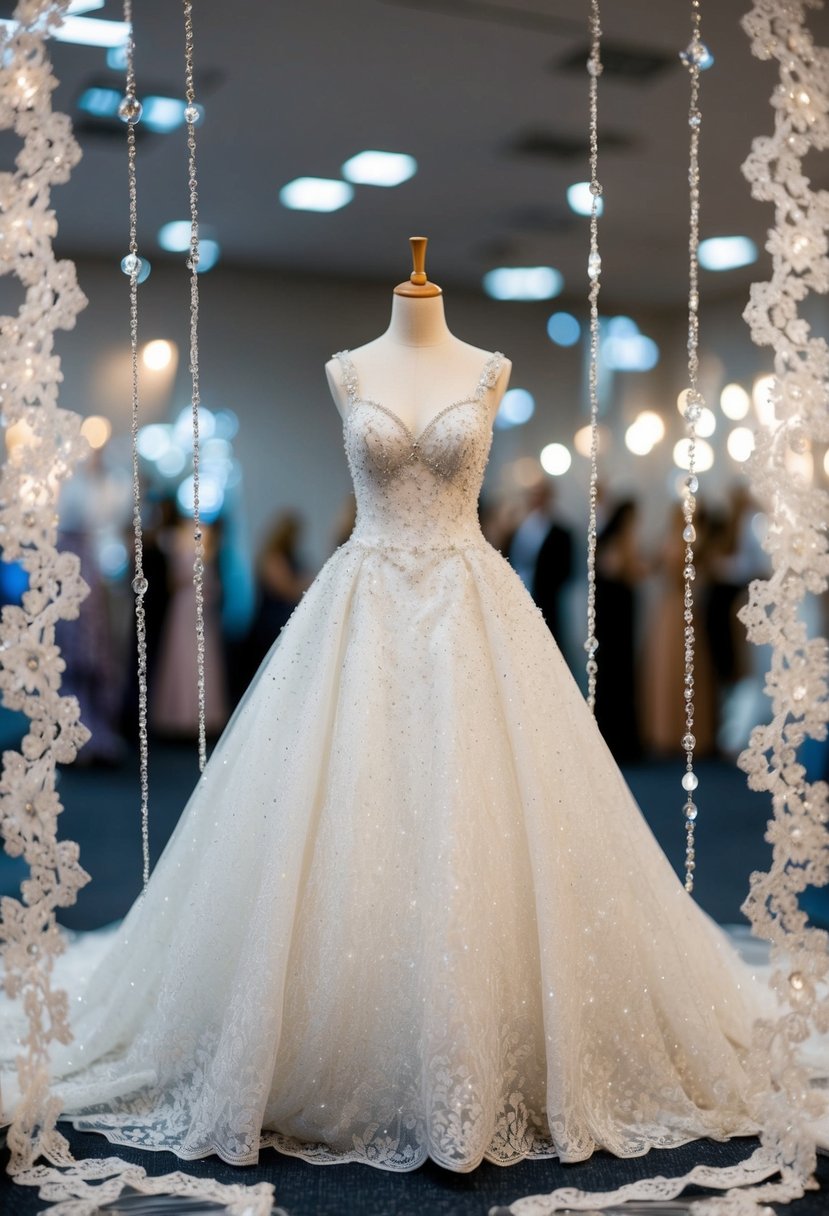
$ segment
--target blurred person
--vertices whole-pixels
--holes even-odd
[[[351,492],[346,497],[338,513],[335,524],[333,536],[335,549],[346,543],[352,534],[356,522],[357,508],[355,495]]]
[[[192,518],[179,515],[174,523],[159,533],[158,543],[167,561],[169,599],[159,642],[156,679],[150,690],[150,726],[156,733],[172,738],[195,738],[198,732],[198,705],[196,615],[196,597],[193,579],[194,544]],[[225,671],[221,634],[220,597],[221,590],[217,569],[218,525],[202,522],[204,554],[203,596],[204,600],[204,633],[205,709],[207,733],[216,736],[224,726],[228,717]]]
[[[571,531],[555,517],[555,497],[552,487],[548,484],[547,505],[549,526],[536,555],[530,591],[559,647],[564,649],[564,632],[562,614],[563,593],[573,574],[573,541]]]
[[[650,611],[642,661],[642,736],[646,748],[657,755],[674,755],[681,751],[681,740],[686,732],[684,689],[684,588],[685,542],[682,537],[684,518],[681,504],[676,504],[670,512],[666,532],[654,564],[659,583],[657,597]],[[714,680],[706,633],[697,620],[694,662],[694,733],[697,755],[706,755],[715,748],[715,703]],[[707,559],[707,516],[700,505],[694,515],[697,538],[695,545],[695,615],[699,617],[700,594],[704,594]]]
[[[549,478],[543,477],[532,484],[527,491],[525,513],[517,527],[509,545],[508,556],[510,563],[528,590],[532,593],[537,557],[553,521],[553,491]]]
[[[721,691],[726,691],[749,671],[745,633],[737,618],[737,612],[745,601],[749,582],[768,573],[768,561],[753,525],[757,509],[746,486],[738,485],[731,488],[727,513],[719,520],[711,542],[711,572],[706,611],[706,619],[712,657]]]
[[[647,566],[639,554],[637,532],[639,509],[634,499],[625,499],[610,512],[597,538],[596,559],[596,626],[598,673],[595,710],[598,727],[618,763],[635,762],[641,758],[642,749],[638,718],[635,671],[636,607],[636,588],[647,573]]]
[[[482,532],[489,544],[508,559],[511,544],[521,519],[521,509],[512,496],[500,494],[492,499],[480,498],[478,506],[479,519]]]
[[[78,754],[78,764],[116,764],[123,758],[125,747],[118,727],[123,690],[123,667],[114,636],[111,599],[107,571],[115,545],[123,563],[127,556],[119,537],[130,510],[130,482],[105,465],[103,449],[94,449],[62,489],[59,509],[60,525],[58,548],[77,554],[80,560],[80,572],[90,591],[81,604],[78,619],[56,621],[55,638],[65,664],[61,692],[79,699],[82,723],[90,730],[92,736]]]
[[[303,528],[303,521],[297,513],[288,510],[279,514],[273,522],[257,557],[255,574],[257,604],[247,643],[247,661],[251,678],[270,649],[311,581],[310,576],[303,569],[299,554],[299,542]]]

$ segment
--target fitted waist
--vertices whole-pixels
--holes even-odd
[[[488,547],[488,543],[480,530],[465,532],[454,537],[402,535],[393,537],[370,528],[356,527],[346,545],[373,550],[416,555],[422,555],[459,552]]]

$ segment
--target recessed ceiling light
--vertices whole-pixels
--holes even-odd
[[[280,200],[285,208],[318,212],[332,212],[346,206],[353,198],[354,193],[352,185],[338,179],[330,179],[314,177],[300,177],[284,185],[279,192]]]
[[[592,212],[593,196],[590,191],[590,182],[578,182],[568,187],[566,193],[569,206],[577,215],[590,216]],[[597,199],[597,215],[603,215],[603,199],[600,195]]]
[[[557,269],[545,266],[512,268],[504,267],[491,270],[484,275],[483,284],[485,292],[492,298],[499,300],[528,301],[550,299],[561,293],[564,282],[563,277]]]
[[[151,94],[141,99],[143,107],[141,119],[141,126],[157,133],[168,133],[185,124],[185,111],[187,104],[185,100],[177,98]],[[197,106],[198,114],[197,122],[201,121],[204,112],[202,106]]]
[[[411,155],[373,150],[366,150],[352,157],[343,164],[342,172],[347,181],[358,184],[365,184],[386,187],[393,187],[411,178],[417,171],[417,162]]]
[[[77,103],[78,109],[93,117],[102,119],[117,118],[118,108],[123,97],[122,91],[113,88],[92,86],[86,89],[81,93]]]
[[[547,332],[551,341],[560,346],[569,347],[578,343],[581,335],[581,326],[577,318],[568,312],[556,312],[549,317],[547,324]]]
[[[746,236],[729,236],[727,237],[714,237],[701,241],[699,248],[699,264],[705,269],[713,271],[724,271],[752,264],[757,260],[758,252],[755,243]]]
[[[601,359],[607,367],[616,371],[649,371],[656,365],[659,359],[659,349],[655,341],[640,333],[624,336],[609,336],[600,348]]]

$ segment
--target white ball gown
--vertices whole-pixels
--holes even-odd
[[[626,1157],[708,1136],[721,1138],[754,1132],[743,1062],[752,1019],[751,981],[726,939],[686,893],[651,835],[538,610],[511,569],[481,535],[476,506],[491,441],[490,404],[502,357],[490,357],[468,399],[448,405],[416,436],[386,405],[362,399],[351,359],[339,357],[348,403],[343,435],[358,502],[357,527],[308,589],[219,742],[142,899],[133,907],[83,992],[73,994],[75,1042],[56,1054],[57,1091],[74,1123],[122,1143],[196,1158],[215,1153],[233,1165],[253,1162],[265,1144],[319,1163],[357,1161],[392,1170],[412,1170],[428,1157],[455,1171],[531,1157],[587,1158],[597,1146]]]

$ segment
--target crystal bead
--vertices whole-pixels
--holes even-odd
[[[183,114],[186,123],[191,124],[197,123],[201,115],[199,107],[193,103],[192,103],[185,107]]]
[[[38,670],[39,666],[39,658],[35,655],[30,655],[27,661],[26,666],[30,671],[34,671]]]
[[[694,527],[691,523],[685,526],[682,534],[683,540],[690,543],[696,540],[696,532]]]
[[[700,418],[704,404],[701,394],[690,389],[687,393],[683,410],[684,417],[690,422],[695,422]]]
[[[121,268],[124,274],[130,277],[134,275],[138,278],[143,267],[142,259],[135,254],[129,252],[121,261]]]
[[[683,569],[683,577],[688,580],[692,580],[695,578],[696,572],[694,565],[688,563]]]
[[[795,702],[799,702],[805,699],[807,692],[805,685],[798,685],[793,689],[792,698]]]
[[[583,645],[585,650],[592,656],[597,651],[599,643],[595,636],[591,636],[587,638]]]
[[[698,128],[700,125],[702,116],[700,111],[695,109],[689,113],[689,125],[693,128]]]
[[[802,991],[805,985],[805,980],[803,974],[798,971],[790,973],[789,980],[790,987],[798,992]]]
[[[684,64],[689,67],[696,66],[700,71],[705,70],[713,64],[713,57],[707,46],[696,36],[684,51],[680,52],[679,57]]]
[[[689,792],[696,789],[698,785],[698,779],[694,772],[688,771],[683,776],[681,782],[683,789]]]
[[[39,953],[39,946],[33,942],[28,945],[26,949],[28,954],[32,957],[36,957]]]
[[[695,736],[690,733],[686,733],[682,738],[681,743],[684,750],[691,750],[695,747],[696,741]]]
[[[601,266],[602,264],[600,255],[595,251],[590,253],[588,260],[588,277],[593,281],[597,280],[601,272]]]
[[[142,596],[147,592],[149,585],[147,579],[142,576],[132,579],[132,586],[133,592],[137,595]]]
[[[34,816],[35,812],[35,804],[30,800],[24,804],[24,809],[25,813],[29,816]]]
[[[603,188],[599,182],[591,182],[589,186],[589,191],[592,196],[597,197],[601,196],[603,192]]]
[[[118,115],[121,120],[130,124],[135,124],[140,120],[143,108],[141,102],[132,94],[126,94],[120,103],[118,109]]]
[[[203,560],[199,556],[195,560],[193,565],[194,577],[197,577],[203,574],[204,570],[204,564]]]
[[[685,478],[685,485],[691,494],[695,494],[699,487],[698,477],[692,474]]]
[[[603,66],[598,58],[590,57],[587,62],[587,70],[590,75],[596,77],[600,76],[603,71]]]

